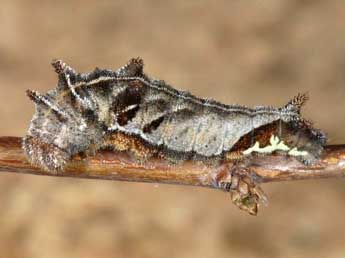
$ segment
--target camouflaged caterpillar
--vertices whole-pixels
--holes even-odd
[[[236,105],[225,105],[209,99],[198,98],[187,92],[174,89],[163,81],[150,78],[143,73],[143,62],[140,58],[130,59],[128,64],[115,71],[96,68],[92,73],[80,74],[60,60],[51,62],[59,77],[56,89],[42,95],[35,91],[28,90],[27,95],[36,103],[36,110],[27,134],[23,141],[23,148],[30,162],[51,173],[61,172],[74,155],[81,154],[92,155],[95,151],[105,148],[129,152],[139,161],[144,161],[153,156],[175,161],[192,160],[215,161],[219,162],[244,156],[249,156],[255,153],[270,153],[278,151],[297,157],[305,163],[312,163],[318,159],[326,140],[325,134],[314,128],[300,116],[300,109],[307,99],[307,95],[299,95],[281,108],[259,106],[254,108]]]

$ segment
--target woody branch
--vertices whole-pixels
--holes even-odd
[[[163,160],[153,159],[141,165],[133,162],[129,156],[125,154],[106,151],[102,151],[91,157],[84,158],[76,157],[67,167],[63,173],[55,174],[48,173],[38,168],[31,165],[27,160],[21,148],[21,138],[15,137],[0,137],[0,171],[5,172],[41,175],[96,179],[162,183],[179,184],[195,186],[215,187],[211,176],[215,168],[206,165],[193,162],[186,162],[172,166]],[[345,145],[335,145],[333,146],[326,146],[324,153],[320,160],[317,164],[310,166],[305,166],[292,157],[275,155],[269,155],[258,157],[253,157],[247,168],[253,173],[255,181],[258,183],[293,180],[325,178],[339,178],[345,176]]]

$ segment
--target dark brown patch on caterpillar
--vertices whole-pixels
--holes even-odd
[[[143,132],[146,133],[150,133],[158,128],[159,126],[163,121],[164,120],[164,116],[162,116],[152,121],[148,124],[143,127]]]
[[[135,115],[139,109],[139,105],[136,105],[136,106],[128,110],[127,110],[120,112],[117,118],[117,121],[120,126],[124,126],[129,122],[135,117]]]
[[[265,146],[269,144],[270,138],[273,134],[278,134],[279,132],[279,121],[264,125],[252,131],[241,137],[241,139],[236,143],[232,149],[232,151],[243,151],[251,147],[255,142],[259,142],[260,146]]]
[[[141,140],[134,137],[130,137],[130,136],[123,133],[115,132],[107,137],[104,141],[103,146],[103,148],[109,148],[113,149],[117,151],[125,152],[129,152],[134,155],[137,161],[145,161],[150,158],[156,155],[158,152],[157,150],[151,147],[145,145]]]

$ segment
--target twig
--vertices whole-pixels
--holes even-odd
[[[172,165],[167,162],[160,160],[150,160],[141,165],[136,163],[126,154],[107,151],[101,151],[95,156],[82,159],[77,157],[71,162],[63,173],[55,174],[51,174],[29,164],[25,157],[21,148],[21,138],[15,137],[0,137],[0,171],[5,172],[24,173],[29,174],[83,178],[98,179],[160,183],[181,184],[194,186],[215,187],[212,180],[213,167],[193,162],[185,162],[182,164]],[[291,157],[276,155],[270,155],[258,157],[253,157],[249,166],[250,170],[254,173],[254,177],[257,183],[279,181],[306,179],[327,178],[339,178],[345,176],[345,145],[335,145],[333,146],[327,146],[321,159],[317,164],[310,166],[305,166],[295,159]]]

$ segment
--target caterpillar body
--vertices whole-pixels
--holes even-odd
[[[300,109],[307,99],[307,95],[298,95],[282,107],[261,106],[252,108],[238,105],[225,105],[213,100],[195,97],[188,92],[174,89],[163,81],[150,78],[143,71],[143,61],[139,58],[134,58],[121,68],[115,71],[96,68],[93,72],[81,74],[60,60],[51,62],[58,75],[57,87],[44,95],[28,89],[27,94],[36,104],[36,109],[27,134],[23,140],[23,148],[30,162],[52,173],[63,171],[66,164],[75,155],[82,153],[89,155],[100,149],[109,148],[130,153],[138,160],[143,162],[150,157],[155,156],[174,161],[195,160],[220,162],[229,159],[261,153],[283,152],[296,157],[308,164],[318,160],[326,140],[325,134],[321,131],[313,128],[311,124],[300,116]]]

